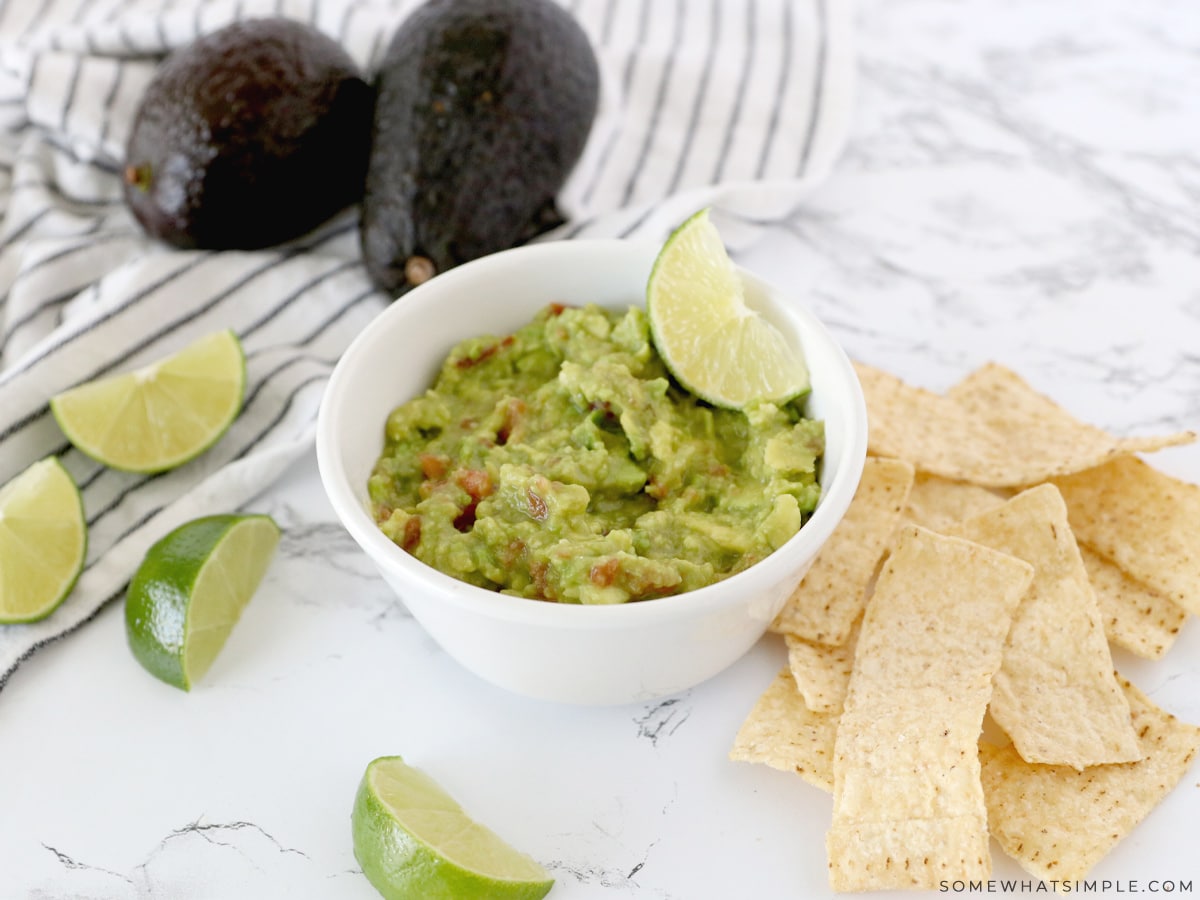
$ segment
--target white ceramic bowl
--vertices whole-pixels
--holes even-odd
[[[385,538],[368,513],[367,479],[382,449],[385,418],[394,407],[428,388],[450,348],[461,339],[482,334],[505,334],[530,321],[539,309],[552,302],[580,305],[591,302],[618,309],[641,303],[657,246],[613,240],[545,242],[498,253],[445,272],[395,301],[356,338],[335,368],[322,401],[316,442],[321,478],[336,514],[419,622],[448,654],[477,675],[499,686],[532,697],[579,704],[617,704],[648,700],[687,689],[722,671],[749,650],[760,637],[845,512],[860,479],[866,448],[867,421],[861,388],[845,354],[816,319],[797,302],[771,301],[766,286],[749,276],[753,303],[801,343],[813,377],[807,414],[825,420],[827,448],[819,476],[824,494],[814,514],[793,538],[766,559],[719,583],[685,594],[614,606],[583,606],[548,603],[499,594],[465,584],[422,563]]]

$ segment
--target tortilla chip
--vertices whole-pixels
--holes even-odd
[[[1189,612],[1200,614],[1200,505],[1200,487],[1159,472],[1138,458],[1122,457],[1084,472],[1055,480],[1067,504],[1072,527],[1080,541],[1113,562],[1134,579],[1154,589]]]
[[[1107,637],[1110,642],[1144,658],[1159,659],[1171,648],[1187,616],[1187,612],[1158,592],[1139,583],[1123,572],[1118,566],[1091,550],[1085,545],[1080,545],[1081,555],[1095,594]]]
[[[854,665],[835,743],[833,821],[827,840],[831,886],[839,891],[897,888],[934,888],[944,880],[986,878],[990,870],[985,806],[979,775],[977,741],[1013,612],[1032,579],[1032,566],[1012,557],[957,538],[913,526],[904,528],[880,575],[861,626]]]
[[[783,771],[794,772],[818,788],[828,791],[833,789],[832,762],[838,715],[813,712],[807,708],[789,671],[785,667],[758,700],[738,732],[729,756],[733,760],[764,764]]]
[[[935,531],[946,532],[963,520],[1003,504],[1007,497],[996,491],[966,482],[955,481],[924,473],[918,473],[915,477],[903,518],[909,522]]]
[[[823,644],[838,645],[844,642],[866,603],[867,590],[905,504],[915,474],[910,464],[896,460],[867,459],[858,488],[845,515],[771,626],[772,631],[793,635]]]
[[[827,837],[830,881],[835,891],[860,891],[880,889],[934,889],[949,882],[986,879],[991,870],[988,834],[979,824],[977,815],[932,819],[861,823],[850,829],[833,829]]]
[[[1107,447],[1105,455],[1125,455],[1142,452],[1149,452],[1193,442],[1197,438],[1195,432],[1187,431],[1164,435],[1117,437],[1076,419],[1054,401],[1036,391],[1015,372],[997,363],[988,363],[968,375],[948,390],[947,395],[970,415],[977,417],[1002,430],[1018,426],[1023,431],[1061,433],[1063,439],[1076,435],[1096,441],[1097,450]],[[1044,445],[1051,448],[1057,437]],[[1069,442],[1061,445],[1070,448]]]
[[[1043,879],[1065,881],[1080,879],[1151,811],[1180,781],[1200,747],[1200,729],[1182,722],[1158,708],[1140,691],[1122,678],[1121,685],[1129,701],[1143,759],[1138,762],[1091,768],[1078,772],[1070,768],[1028,764],[1010,747],[981,746],[982,774],[991,831],[1003,849],[1033,875]]]
[[[991,716],[1011,738],[1022,758],[1029,762],[1069,765],[1075,768],[1140,759],[1140,753],[1131,723],[1128,704],[1115,679],[1111,654],[1092,587],[1069,525],[1064,501],[1053,484],[1045,484],[1020,493],[1000,507],[968,520],[956,531],[960,536],[1029,562],[1036,571],[1029,589],[1014,615],[990,705]]]
[[[1020,487],[1093,467],[1116,455],[1176,446],[1196,439],[1192,432],[1144,438],[1119,438],[1075,419],[1050,400],[1034,391],[1014,373],[997,365],[988,365],[969,376],[945,396],[912,386],[889,374],[860,363],[855,366],[865,395],[869,419],[869,450],[876,455],[908,460],[920,471],[988,487]]]
[[[784,635],[788,650],[789,668],[807,708],[815,712],[841,713],[852,670],[859,625],[856,623],[846,641],[841,645],[833,647],[808,641],[791,635]]]

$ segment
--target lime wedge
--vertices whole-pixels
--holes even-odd
[[[428,775],[407,765],[399,756],[377,758],[368,765],[358,790],[352,813],[353,850],[369,881],[388,900],[536,900],[548,894],[554,879],[536,861],[506,844],[493,832],[469,818],[459,805]]]
[[[56,458],[49,457],[31,465],[0,489],[0,623],[30,622],[44,618],[57,608],[71,591],[83,567],[87,545],[87,530],[80,494],[71,476]]]
[[[131,472],[152,473],[174,468],[200,455],[223,435],[239,413],[245,389],[245,357],[235,333],[226,330],[203,337],[171,356],[132,372],[114,375],[77,386],[50,399],[51,409],[65,435],[78,449],[107,466]]]
[[[780,330],[747,304],[744,285],[705,209],[695,214],[674,231],[658,254],[647,286],[647,311],[654,343],[668,368],[683,387],[714,405],[740,409],[755,401],[785,402],[809,390],[809,374],[800,348],[792,345]]]
[[[279,540],[280,530],[270,517],[263,515],[218,515],[193,520],[177,528],[151,547],[129,585],[125,606],[127,638],[134,656],[151,674],[169,684],[187,690],[209,669],[265,574]]]

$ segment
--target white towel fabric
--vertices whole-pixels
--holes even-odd
[[[393,32],[417,0],[0,0],[0,484],[44,456],[58,454],[81,488],[89,531],[88,565],[67,602],[41,623],[0,627],[0,685],[38,647],[73,630],[118,596],[149,546],[173,527],[197,516],[240,509],[310,446],[322,387],[343,348],[389,301],[369,284],[360,261],[354,209],[287,247],[254,253],[179,251],[146,239],[122,203],[120,183],[124,143],[141,95],[162,55],[236,19],[280,15],[308,22],[337,38],[370,76]],[[601,112],[580,163],[559,200],[569,222],[547,238],[635,236],[660,239],[695,209],[713,204],[728,242],[744,246],[758,228],[789,214],[833,165],[847,133],[853,76],[848,0],[562,0],[589,33],[603,70]],[[200,458],[168,473],[147,477],[107,470],[70,447],[48,411],[48,398],[71,386],[163,357],[206,333],[233,327],[247,352],[248,382],[244,410],[222,441]]]

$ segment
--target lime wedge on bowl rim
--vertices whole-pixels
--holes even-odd
[[[230,515],[206,516],[181,525],[151,547],[129,585],[125,606],[127,639],[135,658],[156,678],[187,691],[209,669],[258,586],[271,561],[280,536],[279,528],[268,515]]]
[[[534,859],[512,848],[490,830],[472,820],[455,801],[427,774],[406,764],[400,756],[381,757],[368,764],[355,799],[352,814],[353,850],[368,880],[388,900],[536,900],[547,895],[554,880]]]
[[[75,482],[56,457],[49,457],[33,464],[0,488],[0,624],[31,622],[44,618],[56,609],[71,591],[84,565],[87,546],[87,530],[81,498]]]
[[[174,354],[135,371],[113,375],[82,384],[52,397],[50,407],[61,429],[75,447],[105,465],[125,471],[152,473],[174,468],[200,455],[222,436],[240,412],[245,388],[245,357],[235,333],[227,330],[204,336]]]
[[[747,304],[746,288],[705,208],[692,216],[671,234],[656,258],[647,284],[647,311],[655,346],[670,371],[684,388],[716,406],[742,408],[756,401],[785,402],[806,393],[810,386],[808,370],[799,347],[794,347],[780,330]]]

